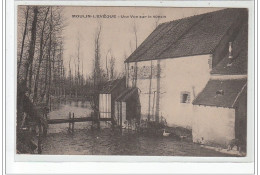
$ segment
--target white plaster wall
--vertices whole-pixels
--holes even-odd
[[[210,75],[210,67],[207,60],[211,59],[210,55],[198,55],[200,56],[185,57],[173,59],[168,59],[162,62],[162,78],[161,83],[162,89],[165,93],[162,94],[161,101],[161,109],[162,115],[166,118],[169,125],[176,125],[188,128],[191,128],[192,124],[192,118],[193,114],[192,107],[193,107],[192,102],[195,98],[203,89],[206,85],[209,79]],[[190,103],[180,103],[181,92],[184,91],[190,92]]]
[[[137,86],[140,90],[141,91],[140,96],[141,109],[141,113],[142,119],[146,119],[148,115],[149,103],[149,95],[150,79],[141,79],[140,75],[139,77],[138,75],[137,82]],[[155,103],[156,99],[154,99],[154,91],[156,91],[157,85],[157,81],[155,77],[153,76],[156,76],[156,73],[154,72],[152,73],[153,77],[151,81],[151,86],[150,105],[150,116],[153,117],[152,115],[155,110]],[[138,67],[137,71],[141,72],[140,71],[140,69],[145,66],[148,67],[152,66],[151,65],[151,62],[153,66],[157,66],[157,61],[155,60],[151,61],[139,62],[138,63]],[[149,70],[149,75],[147,76],[150,76],[150,67]],[[154,110],[153,107],[153,102],[154,104]]]
[[[165,118],[169,126],[180,126],[184,127],[191,128],[192,124],[192,118],[193,114],[192,107],[192,101],[194,100],[194,96],[198,95],[198,93],[202,91],[209,79],[210,75],[210,67],[208,61],[212,57],[209,55],[200,55],[198,56],[185,57],[177,58],[160,60],[161,73],[160,88],[160,97],[159,114]],[[148,78],[144,79],[138,76],[137,82],[137,86],[141,91],[140,97],[142,118],[146,119],[148,115],[149,101],[149,89],[150,79]],[[157,91],[157,81],[156,76],[153,76],[151,87],[150,114],[155,114],[156,96],[154,97],[153,91]],[[145,66],[150,66],[152,61],[153,67],[157,67],[158,60],[151,61],[143,61],[137,63],[137,75],[141,68]],[[182,91],[186,91],[190,92],[190,101],[188,104],[180,103],[180,95]],[[132,79],[130,76],[128,84],[131,88],[132,83]],[[134,67],[135,63],[130,63],[129,68]],[[195,94],[193,94],[193,86],[194,90]],[[156,71],[152,73],[155,75]],[[154,108],[152,107],[154,102]]]
[[[193,107],[193,111],[194,115],[192,123],[192,130],[193,142],[201,143],[206,144],[214,144],[228,145],[228,144],[231,140],[235,138],[235,109],[229,108],[216,107],[206,106],[202,106],[194,105]]]
[[[127,87],[133,87],[134,86],[133,83],[134,73],[135,67],[135,63],[134,62],[130,63],[125,63],[129,65],[125,66],[127,67],[127,76],[126,74],[127,78],[127,80],[126,78],[127,82]]]

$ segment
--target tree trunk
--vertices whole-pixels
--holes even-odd
[[[22,59],[24,47],[24,44],[27,30],[28,16],[29,10],[29,6],[27,6],[26,14],[25,21],[25,25],[22,41],[22,43],[20,55],[18,66],[18,70],[16,71],[18,71],[17,75],[19,75],[20,71],[20,67],[22,63]]]
[[[77,77],[78,81],[77,85],[76,89],[77,87],[77,91],[80,95],[80,87],[79,89],[80,85],[80,72],[79,68],[80,64],[79,66],[80,62],[80,41],[78,37],[78,49],[77,47],[78,51],[77,49],[78,53],[77,51],[78,61],[78,68]]]
[[[49,74],[48,79],[49,77],[48,82],[48,89],[46,99],[46,103],[48,106],[50,98],[50,93],[51,89],[50,91],[51,85],[51,75],[52,77],[51,72],[51,53],[52,41],[52,37],[50,33],[49,45],[48,52],[48,69],[49,67],[48,72]],[[52,7],[51,9],[51,16],[50,27],[50,31],[52,31]]]
[[[45,68],[45,72],[44,85],[44,89],[41,95],[41,100],[42,102],[45,95],[46,95],[47,87],[48,72],[49,58],[49,54],[46,59]]]
[[[29,48],[28,53],[29,51],[29,55],[25,65],[25,76],[24,78],[27,85],[27,80],[28,76],[29,68],[33,61],[35,49],[36,34],[37,26],[37,22],[38,8],[36,5],[34,8],[34,18],[32,24],[31,35],[31,39]]]
[[[31,94],[32,86],[32,80],[33,66],[33,58],[30,64],[29,71],[29,83],[28,87],[29,91],[29,94]]]
[[[48,15],[49,9],[49,7],[48,7],[45,17],[41,33],[40,46],[40,52],[38,65],[36,75],[35,82],[34,91],[33,102],[36,102],[38,90],[38,88],[39,74],[42,61],[43,53],[43,48],[44,50],[43,44],[44,32],[46,21]]]

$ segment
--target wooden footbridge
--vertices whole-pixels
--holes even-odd
[[[48,119],[47,122],[49,124],[56,124],[69,123],[69,131],[75,132],[74,131],[74,123],[77,122],[90,122],[98,124],[99,127],[100,123],[101,122],[109,122],[109,121],[113,124],[111,125],[115,125],[115,120],[112,118],[101,118],[97,116],[94,116],[92,113],[90,117],[85,117],[75,118],[74,114],[73,112],[71,116],[71,113],[69,113],[69,117],[67,118],[63,117],[65,118],[59,119]]]
[[[112,118],[100,118],[100,119],[89,117],[81,117],[83,118],[78,118],[62,119],[51,119],[47,120],[48,122],[48,124],[56,124],[67,123],[82,122],[95,121],[93,122],[104,121],[112,121]]]

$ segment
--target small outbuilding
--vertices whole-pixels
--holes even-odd
[[[243,145],[246,145],[247,115],[247,81],[246,77],[241,79],[213,79],[208,82],[206,86],[193,102],[194,108],[193,106],[194,116],[193,114],[192,129],[193,141],[199,143],[207,144],[212,145],[223,145],[228,146],[232,141],[237,140]]]
[[[115,119],[117,124],[123,128],[136,129],[140,122],[140,118],[141,108],[139,97],[138,88],[127,88],[126,90],[121,93],[115,101]]]
[[[109,81],[106,83],[104,85],[99,95],[99,110],[100,118],[114,118],[115,116],[114,109],[115,100],[126,88],[126,81],[125,77],[118,79]]]

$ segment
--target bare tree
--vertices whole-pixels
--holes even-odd
[[[78,86],[76,87],[78,90],[79,92],[79,86],[81,84],[80,81],[81,83],[80,78],[80,72],[79,68],[80,64],[80,40],[79,35],[77,39],[78,42],[77,47],[77,51],[78,65],[78,70],[77,74],[78,84],[77,83]]]
[[[99,25],[95,38],[95,52],[94,69],[94,85],[95,87],[99,85],[101,80],[101,72],[100,61],[101,57],[100,52],[100,40],[101,28],[102,30],[101,25]]]
[[[62,51],[59,56],[57,51],[56,53],[56,47],[57,43],[62,43],[62,32],[61,32],[64,27],[63,23],[62,8],[58,7],[54,7],[42,6],[41,7],[35,6],[29,7],[29,6],[18,7],[24,10],[25,14],[19,17],[21,20],[19,21],[24,21],[22,25],[18,25],[18,31],[22,32],[18,38],[20,42],[18,49],[20,51],[18,57],[18,66],[17,77],[23,78],[26,83],[25,86],[28,86],[29,92],[32,96],[32,100],[34,104],[38,105],[38,102],[43,102],[45,97],[48,104],[50,95],[52,92],[56,92],[55,89],[54,82],[62,83],[63,79],[62,75],[64,70],[62,66]],[[61,60],[58,64],[60,64],[57,69],[57,59]],[[57,75],[57,70],[59,71],[58,76]]]
[[[61,36],[61,32],[64,27],[63,22],[63,18],[61,14],[61,9],[58,7],[46,7],[44,8],[49,8],[49,14],[47,18],[44,30],[43,51],[42,62],[44,63],[45,61],[45,64],[40,64],[41,66],[40,71],[44,69],[44,73],[40,73],[39,78],[45,81],[41,82],[40,87],[43,86],[43,88],[41,88],[41,99],[39,100],[43,101],[43,98],[46,97],[46,104],[49,103],[50,94],[53,93],[53,95],[55,95],[60,92],[61,88],[60,87],[62,82],[61,77],[62,79],[62,67],[63,55],[62,57],[63,50],[62,43],[63,37]],[[59,86],[55,86],[57,82],[58,84],[59,82]],[[42,13],[46,13],[46,11],[42,11]],[[35,98],[38,96],[34,94]],[[41,59],[41,56],[37,57]],[[40,44],[41,46],[41,42],[39,42]],[[35,80],[36,82],[36,77]]]
[[[94,112],[94,116],[98,118],[98,113],[99,99],[98,101],[99,95],[99,91],[101,87],[102,83],[102,71],[100,65],[101,54],[100,53],[100,37],[102,28],[101,25],[99,25],[96,32],[94,44],[95,44],[95,53],[94,62],[93,79],[93,91],[92,98],[90,102],[91,102],[91,106]],[[97,122],[98,127],[99,129],[99,122]]]
[[[23,54],[24,48],[25,39],[27,31],[27,27],[28,19],[29,9],[30,9],[28,5],[26,9],[25,19],[24,30],[23,35],[21,48],[19,60],[18,67],[18,74],[17,72],[18,76],[20,72],[20,66],[21,68]]]
[[[106,58],[106,70],[107,76],[109,79],[109,75],[108,64],[108,54],[110,53],[111,55],[111,48],[107,51]]]
[[[82,71],[81,74],[82,78],[81,85],[82,87],[84,84],[84,72],[83,71],[84,63],[82,58],[82,65],[81,63],[82,67]]]
[[[161,16],[161,13],[160,13],[156,16],[159,16],[156,18],[154,18],[154,24],[155,28],[157,28],[159,24],[159,20],[160,22],[161,18],[158,17]]]
[[[159,24],[160,18],[155,18],[155,25],[154,23],[155,27],[156,28],[157,28]]]
[[[74,62],[75,70],[74,68],[75,74],[74,72],[74,77],[75,83],[74,81],[75,87],[75,96],[78,97],[78,92],[77,90],[78,82],[77,74],[76,69],[77,71],[76,61],[74,57]]]
[[[135,39],[135,49],[137,49],[138,43],[137,30],[137,26],[135,22],[134,21],[133,27],[133,31]]]
[[[33,102],[35,102],[37,97],[38,87],[39,77],[40,69],[43,57],[44,47],[45,47],[44,40],[44,35],[45,27],[47,19],[47,18],[49,11],[49,6],[46,11],[44,20],[43,25],[41,31],[40,46],[40,50],[38,64],[36,75],[35,82],[34,91]]]
[[[63,45],[62,40],[59,44],[59,49],[58,64],[58,85],[59,83],[58,88],[58,95],[61,96],[62,94],[62,88],[63,90],[62,85],[62,74],[63,74],[62,70],[63,72],[62,68],[63,70],[62,66],[63,62],[62,58],[63,50]]]
[[[27,85],[27,83],[28,75],[30,67],[31,66],[32,66],[35,50],[36,34],[37,27],[38,13],[38,8],[36,5],[33,9],[34,15],[32,23],[31,33],[31,37],[30,44],[28,52],[29,55],[27,61],[26,59],[25,68],[25,72],[24,79]]]
[[[52,34],[51,32],[49,41],[48,56],[48,71],[49,75],[47,76],[49,76],[48,83],[48,88],[46,100],[46,104],[49,105],[50,96],[51,86],[51,78],[52,74],[51,71],[52,73],[51,66],[51,56],[52,40]],[[50,19],[49,28],[50,26],[50,31],[52,31],[52,27],[53,27],[52,25],[53,21],[52,23],[53,18],[52,7],[50,7],[51,14]]]
[[[115,58],[112,54],[111,56],[110,63],[110,68],[109,66],[110,72],[110,79],[113,80],[115,75]]]
[[[71,66],[71,57],[70,55],[69,64],[69,85],[70,93],[70,98],[72,94],[72,79],[71,68],[70,64]]]
[[[132,43],[131,39],[129,42],[130,52],[131,54],[133,52]]]

